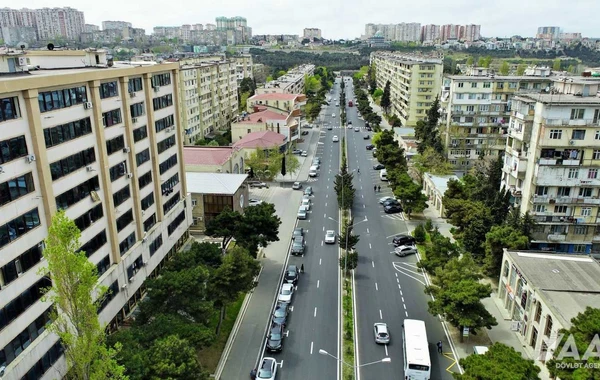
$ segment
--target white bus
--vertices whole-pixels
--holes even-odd
[[[404,368],[405,380],[429,380],[431,375],[431,365],[425,324],[422,320],[405,319],[402,331],[403,342]]]

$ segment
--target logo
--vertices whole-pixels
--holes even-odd
[[[595,358],[600,359],[600,337],[596,333],[584,353],[579,352],[574,336],[571,334],[564,340],[565,334],[559,333],[556,337],[548,342],[548,347],[552,347],[557,348],[562,341],[563,344],[559,352],[554,352],[552,348],[547,351],[540,351],[537,353],[538,360],[543,361],[554,358],[555,360],[562,361],[565,359],[570,359],[563,362],[557,362],[555,367],[562,369],[592,368],[596,369],[600,369],[600,363],[590,363],[587,361],[591,358]]]

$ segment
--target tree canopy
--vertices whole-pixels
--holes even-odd
[[[465,370],[464,374],[453,373],[454,378],[458,380],[538,380],[539,376],[540,368],[531,360],[523,358],[521,354],[512,348],[501,343],[494,343],[484,355],[472,354],[464,358],[460,358],[460,365]]]

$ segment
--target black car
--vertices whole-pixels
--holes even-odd
[[[366,150],[372,150],[374,147],[374,145],[370,144],[366,146]]]
[[[298,269],[296,265],[289,265],[285,273],[284,278],[284,283],[290,283],[294,285],[296,285],[298,281],[299,276],[298,271]]]
[[[387,214],[399,213],[403,211],[402,207],[399,205],[392,204],[384,207],[384,212]]]
[[[304,236],[304,232],[302,227],[298,227],[294,229],[293,234],[293,238],[297,237],[298,236],[302,237]]]
[[[392,242],[396,247],[404,245],[412,245],[416,244],[416,241],[413,236],[401,234],[394,237]]]
[[[301,135],[304,135],[302,136],[307,135],[310,133],[307,131],[302,131]]]
[[[286,326],[289,309],[289,305],[286,303],[282,302],[278,302],[273,313],[272,318],[272,323],[281,325],[285,327]]]
[[[267,339],[266,349],[271,352],[280,352],[283,347],[283,326],[279,324],[273,324],[268,334]]]
[[[394,205],[395,206],[401,206],[400,202],[395,199],[389,199],[382,203],[383,207]]]
[[[367,125],[366,128],[367,131],[372,131],[372,128],[371,127]]]
[[[386,167],[382,164],[377,164],[373,166],[373,169],[376,170],[380,170],[385,168]]]

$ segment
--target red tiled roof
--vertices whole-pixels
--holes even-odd
[[[249,120],[245,119],[238,122],[243,123],[249,123],[266,122],[269,120],[286,120],[289,115],[284,115],[273,111],[267,110],[253,113],[246,115]]]
[[[263,100],[293,100],[300,96],[299,94],[279,93],[269,93],[267,94],[257,94],[249,98],[248,101]]]
[[[271,131],[259,131],[250,133],[245,136],[240,140],[233,144],[233,148],[271,148],[275,146],[280,146],[284,143],[286,138],[284,135]]]
[[[199,146],[195,147],[183,147],[184,165],[223,165],[231,156],[233,152],[233,147],[220,147]]]

